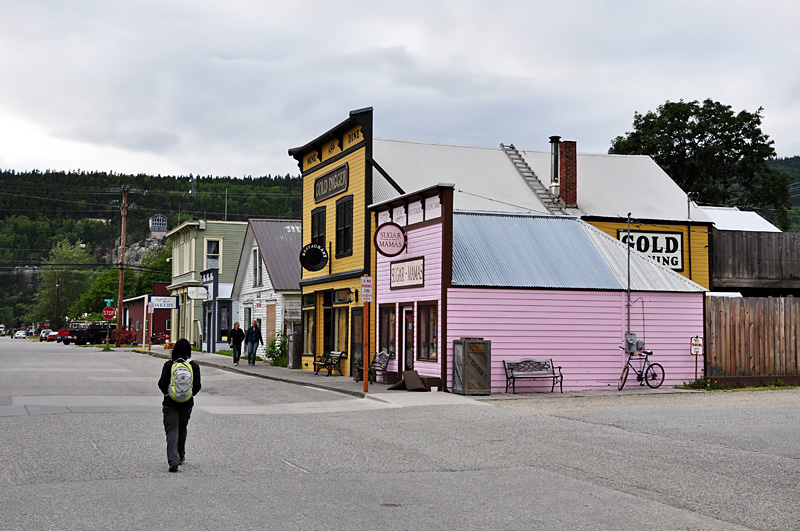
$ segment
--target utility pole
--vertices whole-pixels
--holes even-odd
[[[126,184],[121,187],[122,195],[122,205],[121,209],[122,215],[122,222],[120,252],[119,279],[119,283],[117,304],[116,325],[116,346],[118,349],[121,345],[122,311],[124,276],[125,250],[126,246],[126,226],[128,205],[127,201],[128,187]]]

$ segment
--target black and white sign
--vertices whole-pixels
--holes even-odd
[[[683,271],[683,234],[679,232],[658,232],[630,231],[630,241],[627,229],[618,229],[618,239],[627,244],[633,249],[647,256],[665,266],[677,271]]]

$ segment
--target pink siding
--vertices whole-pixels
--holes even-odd
[[[622,292],[554,290],[470,289],[452,288],[448,292],[447,355],[448,367],[452,367],[452,342],[462,337],[480,337],[492,341],[492,392],[505,392],[505,379],[502,361],[526,357],[553,358],[555,365],[562,365],[565,390],[615,389],[625,358],[620,348],[626,327],[626,294]],[[633,293],[631,313],[631,331],[646,342],[646,349],[655,351],[652,360],[663,364],[666,375],[664,385],[669,387],[695,378],[695,358],[690,355],[690,337],[703,335],[703,293]],[[517,391],[549,391],[550,383],[517,382]],[[448,368],[448,388],[452,387],[452,370]],[[626,386],[639,384],[629,380]],[[702,377],[702,364],[698,369]]]
[[[402,315],[399,309],[403,306],[414,306],[415,336],[418,332],[417,325],[416,302],[437,302],[439,327],[441,327],[441,286],[442,264],[442,228],[441,223],[408,230],[408,247],[405,252],[395,257],[385,257],[379,254],[377,258],[377,271],[375,280],[376,300],[379,306],[395,302],[397,321],[396,335],[400,340]],[[390,263],[414,258],[424,256],[424,287],[391,290],[389,282]],[[441,373],[439,362],[414,361],[414,369],[421,375],[439,377]],[[397,360],[391,360],[388,369],[397,372]],[[440,337],[438,348],[438,360],[442,359],[442,343]]]

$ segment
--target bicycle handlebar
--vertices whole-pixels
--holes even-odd
[[[641,350],[641,352],[648,356],[653,354],[653,351],[649,350]],[[626,350],[625,347],[621,346],[618,346],[619,349]],[[632,356],[635,354],[633,353],[628,353]]]

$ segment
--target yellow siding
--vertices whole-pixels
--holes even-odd
[[[359,149],[335,163],[303,177],[303,202],[304,206],[303,219],[303,246],[311,242],[311,211],[324,205],[326,209],[326,240],[333,243],[332,253],[329,259],[331,263],[330,273],[333,274],[362,269],[364,261],[364,226],[362,221],[366,213],[365,149]],[[336,234],[336,201],[347,195],[353,195],[353,252],[351,256],[336,260],[335,238]],[[344,163],[349,165],[349,182],[347,191],[317,203],[314,202],[314,180]],[[323,277],[329,274],[328,266],[314,273],[303,269],[303,279]]]
[[[636,224],[631,223],[631,230],[654,232],[682,232],[684,241],[683,258],[684,270],[679,273],[706,288],[710,288],[709,271],[709,243],[708,226],[702,225],[646,224],[648,223]],[[627,222],[590,222],[591,225],[617,239],[617,230],[627,230]]]

